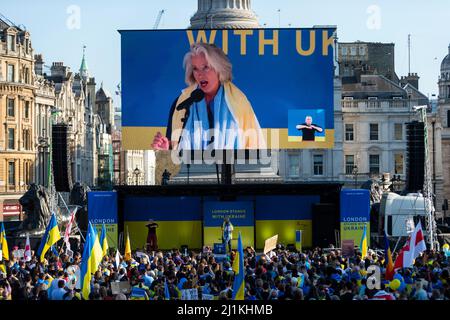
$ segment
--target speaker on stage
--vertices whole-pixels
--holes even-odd
[[[53,169],[53,173],[55,188],[57,192],[70,192],[72,187],[71,173],[70,156],[68,145],[68,126],[64,124],[52,125],[52,153]]]
[[[340,229],[339,215],[339,211],[335,204],[322,203],[318,203],[313,205],[312,212],[312,243],[314,247],[328,248],[331,244],[336,245],[335,231]]]
[[[420,190],[423,190],[425,169],[425,127],[423,122],[414,121],[407,124],[407,145],[406,168],[406,190],[409,192],[416,192]]]

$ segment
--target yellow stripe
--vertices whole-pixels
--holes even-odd
[[[293,149],[317,149],[319,148],[330,149],[334,147],[334,139],[335,129],[326,129],[325,134],[324,141],[320,141],[324,138],[317,137],[315,142],[309,141],[305,142],[297,141],[298,138],[288,136],[288,129],[286,128],[279,129],[275,128],[263,128],[262,131],[267,143],[268,148]],[[123,148],[126,150],[152,150],[151,146],[154,137],[159,131],[162,135],[166,135],[166,127],[122,127],[122,134]],[[291,141],[293,139],[296,141]]]
[[[302,246],[305,248],[310,248],[312,245],[312,220],[256,220],[256,249],[263,249],[265,244],[265,240],[273,236],[278,234],[278,242],[286,245],[289,244],[295,244],[296,242],[295,234],[296,230],[302,230]]]

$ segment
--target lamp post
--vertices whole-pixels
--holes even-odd
[[[355,165],[353,168],[352,174],[353,174],[355,182],[355,189],[357,189],[357,183],[358,171],[358,167]]]
[[[141,171],[137,166],[135,170],[134,169],[134,174],[136,177],[136,185],[138,185],[138,177],[140,176],[141,172]]]

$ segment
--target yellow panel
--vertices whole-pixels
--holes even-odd
[[[268,128],[270,129],[262,129],[265,138],[269,149],[315,149],[320,148],[331,149],[334,145],[334,129],[325,129],[325,138],[319,136],[315,142],[310,141],[304,142],[297,140],[302,140],[295,137],[288,137],[288,129]],[[162,135],[166,135],[166,127],[122,127],[122,138],[123,148],[126,150],[150,150],[153,138],[159,131]]]
[[[158,221],[157,236],[159,249],[170,249],[179,248],[183,245],[187,245],[191,248],[199,249],[202,248],[201,240],[202,236],[202,225],[201,221]],[[128,226],[132,250],[143,249],[146,243],[148,231],[146,225],[149,222],[130,222],[126,221],[125,224],[125,232]]]
[[[264,249],[265,240],[277,234],[278,234],[278,243],[281,243],[285,245],[290,244],[295,244],[295,230],[302,230],[302,244],[303,248],[307,248],[312,246],[312,220],[256,220],[256,249]]]
[[[249,227],[235,226],[233,233],[232,248],[235,249],[237,248],[237,243],[239,232],[241,232],[243,245],[245,249],[245,247],[250,246],[254,247],[254,227]],[[204,242],[205,246],[210,246],[212,247],[214,243],[222,243],[222,232],[221,227],[204,227]]]
[[[354,245],[359,247],[361,242],[362,237],[365,223],[367,225],[367,229],[366,230],[368,247],[370,247],[370,223],[368,222],[341,222],[340,235],[341,241],[344,240],[354,240]]]

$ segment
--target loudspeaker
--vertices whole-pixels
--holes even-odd
[[[70,192],[72,187],[70,156],[67,140],[68,140],[68,126],[64,124],[52,125],[52,153],[53,169],[53,173],[55,188],[57,192]]]
[[[328,248],[331,244],[336,246],[335,230],[340,230],[339,217],[339,211],[335,204],[324,204],[321,203],[317,204],[313,204],[312,211],[312,241],[314,247]]]
[[[423,189],[425,169],[425,127],[423,122],[414,121],[407,124],[407,145],[406,168],[406,190],[409,192],[416,192]]]

